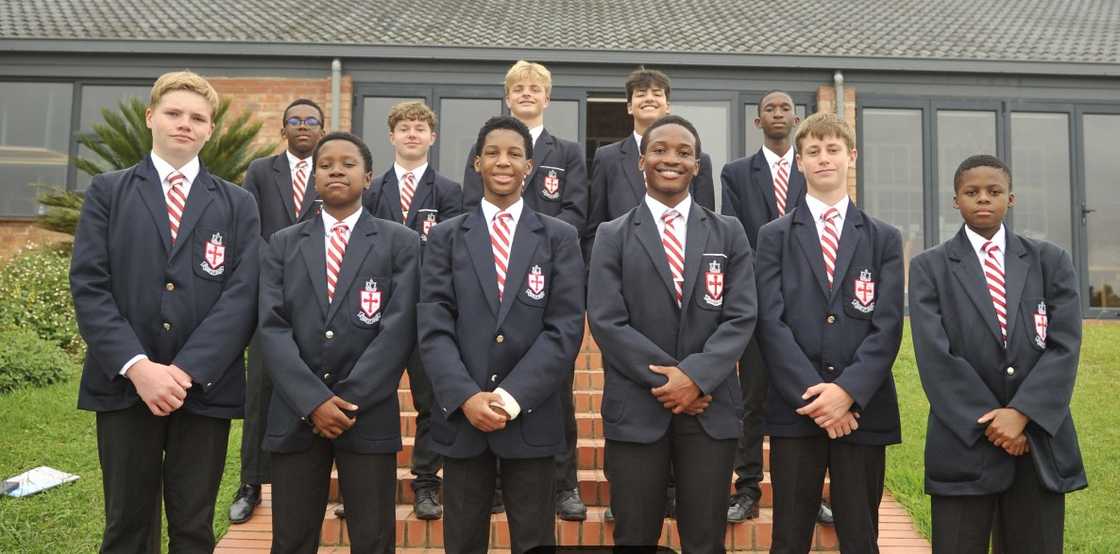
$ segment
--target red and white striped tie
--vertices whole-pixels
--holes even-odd
[[[840,236],[839,232],[834,221],[839,215],[839,211],[835,207],[831,207],[822,214],[821,219],[823,223],[824,232],[820,236],[821,247],[824,260],[825,270],[830,290],[833,285],[837,253]]]
[[[776,162],[773,183],[777,212],[779,217],[786,213],[786,205],[788,193],[788,171],[786,168],[787,162],[784,158]]]
[[[991,297],[1005,348],[1007,344],[1007,310],[1005,286],[1005,275],[1000,262],[996,255],[1000,249],[993,241],[983,243],[981,249],[986,255],[983,261],[984,271],[988,290]]]
[[[167,181],[170,186],[167,193],[166,198],[167,208],[170,226],[171,245],[175,244],[183,213],[185,209],[186,197],[183,191],[183,186],[186,181],[186,177],[181,173],[176,171],[167,176]]]
[[[337,222],[331,227],[331,236],[326,261],[328,303],[333,302],[333,298],[345,251],[347,246],[349,233],[349,227],[345,223]]]
[[[510,224],[513,218],[512,214],[505,212],[500,212],[495,215],[492,224],[490,237],[497,278],[498,298],[500,303],[503,298],[509,260],[511,228]]]
[[[662,234],[662,243],[675,287],[675,298],[678,308],[682,306],[684,273],[684,246],[680,236],[680,230],[676,225],[676,220],[683,218],[678,211],[672,209],[662,213],[662,219],[664,223],[664,230]]]
[[[307,160],[300,160],[296,165],[296,169],[293,181],[293,196],[295,216],[298,218],[302,208],[307,179]]]
[[[401,191],[401,195],[400,202],[402,214],[402,221],[407,221],[411,205],[415,191],[414,176],[412,172],[406,172],[403,178],[403,185]]]

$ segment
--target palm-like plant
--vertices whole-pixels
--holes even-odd
[[[128,168],[138,163],[152,150],[152,137],[145,120],[146,105],[136,97],[120,101],[118,111],[102,108],[103,123],[95,124],[92,133],[80,135],[78,142],[95,154],[96,159],[78,158],[74,163],[80,171],[92,176],[109,171]],[[278,145],[274,143],[254,148],[252,144],[263,125],[261,121],[251,121],[251,113],[246,111],[227,122],[230,104],[229,99],[222,99],[214,118],[215,131],[198,156],[202,164],[211,174],[239,184],[251,160],[271,154]],[[38,219],[39,225],[52,230],[73,234],[84,197],[81,193],[54,188],[42,190],[37,200],[47,209]]]

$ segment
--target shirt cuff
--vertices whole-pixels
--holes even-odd
[[[519,403],[515,400],[513,396],[503,389],[499,387],[495,391],[501,398],[503,402],[502,409],[510,416],[510,420],[516,419],[520,413],[521,409]]]
[[[126,376],[126,372],[137,362],[142,360],[146,360],[149,358],[144,354],[138,354],[129,360],[123,365],[121,370],[119,371],[119,375]]]

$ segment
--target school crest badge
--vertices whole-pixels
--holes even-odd
[[[221,233],[214,233],[211,238],[204,244],[204,261],[199,264],[203,271],[212,276],[217,276],[224,273],[224,261],[225,247]]]
[[[853,288],[854,297],[851,303],[852,307],[862,313],[869,313],[874,310],[875,304],[875,292],[876,284],[869,269],[864,269],[860,274],[858,279],[854,281]]]
[[[378,284],[371,279],[366,282],[364,287],[360,292],[358,319],[364,324],[371,325],[377,322],[381,319],[381,315],[380,309],[382,301],[382,291],[378,290]]]
[[[431,229],[436,223],[437,213],[433,210],[421,210],[422,219],[421,224],[421,241],[427,241]]]
[[[712,260],[709,264],[705,273],[705,294],[703,298],[705,302],[712,306],[716,307],[721,306],[723,302],[724,282],[724,274],[720,260]]]
[[[542,195],[551,200],[557,200],[560,196],[560,180],[555,169],[549,169],[547,174],[543,180]]]
[[[525,294],[534,300],[542,300],[545,295],[545,278],[539,265],[534,265],[531,269],[527,279],[528,286]]]
[[[1040,302],[1038,305],[1034,314],[1034,320],[1036,333],[1035,340],[1036,345],[1045,350],[1048,325],[1048,321],[1047,308],[1044,302]]]

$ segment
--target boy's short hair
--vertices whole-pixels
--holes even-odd
[[[781,94],[785,96],[790,99],[791,104],[796,108],[796,103],[792,100],[792,95],[787,92],[783,90],[777,89],[773,89],[766,92],[760,96],[756,107],[758,115],[761,115],[761,110],[762,110],[765,99],[771,95],[776,94]]]
[[[697,129],[688,120],[678,115],[669,114],[658,119],[653,123],[647,127],[642,136],[641,145],[641,154],[644,155],[647,149],[652,131],[659,127],[672,124],[680,125],[686,128],[694,137],[696,150],[695,155],[698,163],[702,153],[701,142]]]
[[[632,100],[635,91],[641,89],[660,88],[664,90],[667,102],[670,98],[671,84],[671,79],[662,71],[646,69],[644,66],[640,66],[627,76],[625,83],[626,91],[626,99],[628,103]]]
[[[474,152],[480,156],[484,145],[486,136],[491,132],[495,130],[504,129],[515,131],[521,135],[524,141],[526,159],[532,159],[533,155],[533,140],[528,128],[523,122],[511,116],[494,116],[485,122],[479,132],[474,148]]]
[[[342,140],[350,142],[357,146],[359,150],[367,173],[372,171],[372,155],[368,146],[357,136],[351,133],[342,131],[336,131],[327,134],[319,140],[314,149],[312,159],[312,168],[317,167],[317,163],[320,151],[324,144],[337,140]]]
[[[325,115],[323,110],[317,103],[310,99],[306,98],[298,98],[290,103],[284,110],[282,114],[282,126],[287,125],[288,112],[294,107],[300,105],[307,105],[313,107],[318,113],[322,128],[325,127]]]
[[[979,167],[988,167],[1000,170],[1007,176],[1008,184],[1008,190],[1010,191],[1012,187],[1012,178],[1010,168],[1001,160],[997,157],[985,154],[971,156],[962,161],[956,170],[953,178],[954,194],[959,190],[962,176],[964,172]]]
[[[434,111],[423,102],[419,101],[406,101],[394,105],[389,111],[387,119],[388,127],[391,133],[399,122],[407,120],[421,121],[426,122],[433,131],[437,128],[437,117]]]
[[[801,152],[803,139],[810,137],[820,139],[834,137],[842,139],[846,144],[849,150],[856,149],[856,139],[852,128],[847,122],[831,112],[818,112],[811,115],[801,122],[798,128],[795,140],[796,149]]]
[[[546,94],[550,95],[552,86],[551,72],[543,65],[523,60],[519,60],[508,70],[505,79],[505,94],[508,95],[513,84],[520,80],[527,79],[541,82],[545,88]]]
[[[218,94],[211,84],[199,75],[188,70],[169,72],[161,75],[153,85],[150,91],[148,108],[151,109],[158,105],[163,96],[171,92],[182,90],[193,92],[205,98],[211,109],[211,119],[219,108],[219,98]]]

